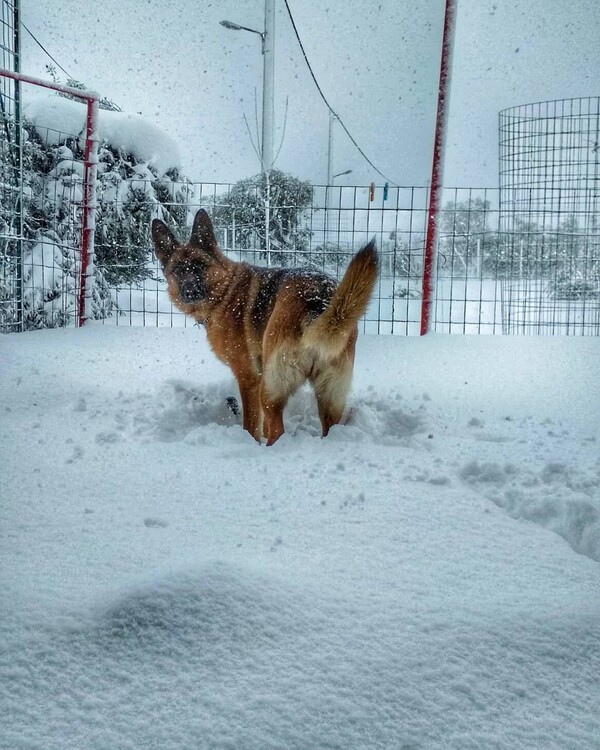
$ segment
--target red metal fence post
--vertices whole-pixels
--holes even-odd
[[[443,174],[443,163],[451,71],[453,41],[457,0],[446,0],[442,45],[437,109],[431,181],[429,196],[425,250],[424,259],[420,335],[430,332],[434,276],[436,242]]]
[[[86,137],[84,155],[84,177],[82,211],[82,230],[80,284],[79,296],[78,325],[82,326],[87,318],[92,317],[92,306],[94,263],[94,244],[96,199],[95,186],[97,162],[98,134],[97,136],[98,104],[97,98],[87,98]]]

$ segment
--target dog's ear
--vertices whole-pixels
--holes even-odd
[[[203,208],[197,212],[194,220],[190,244],[208,251],[214,251],[218,247],[209,215]]]
[[[164,267],[165,266],[175,249],[179,246],[174,236],[165,224],[159,219],[152,220],[152,238],[154,243],[156,256]]]

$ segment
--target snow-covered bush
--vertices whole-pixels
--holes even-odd
[[[562,273],[548,283],[548,289],[550,298],[558,300],[595,300],[600,299],[600,280],[588,279],[569,274]]]
[[[22,157],[21,169],[9,159],[1,159],[0,180],[5,187],[0,204],[0,329],[9,331],[22,314],[24,328],[33,328],[66,325],[75,319],[80,269],[81,215],[82,211],[86,107],[80,102],[68,97],[40,93],[26,101],[21,125]],[[179,154],[176,144],[158,128],[141,117],[120,112],[114,103],[103,99],[98,122],[99,147],[96,192],[94,290],[92,310],[94,317],[103,318],[116,310],[111,286],[140,282],[151,276],[149,226],[153,216],[159,216],[175,229],[185,226],[192,191],[189,181],[178,172]],[[0,153],[9,155],[15,152],[15,124],[6,115],[4,127],[0,129]]]
[[[103,144],[99,151],[99,159],[97,183],[97,206],[95,252],[97,264],[103,271],[108,282],[112,285],[141,282],[152,275],[149,259],[150,246],[148,232],[151,220],[154,216],[159,216],[176,230],[186,226],[187,206],[193,199],[192,187],[176,168],[171,168],[161,175],[152,164],[139,163],[133,155],[116,149],[108,144]]]

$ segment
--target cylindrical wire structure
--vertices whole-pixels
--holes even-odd
[[[586,97],[520,105],[501,111],[499,116],[500,198],[500,227],[513,283],[506,287],[507,332],[558,333],[599,333],[600,322],[600,97]]]

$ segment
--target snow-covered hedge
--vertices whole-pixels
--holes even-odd
[[[98,121],[98,136],[101,144],[108,145],[119,153],[129,155],[135,162],[151,165],[159,175],[181,166],[179,149],[175,141],[158,127],[140,115],[117,111],[106,110],[101,108]],[[79,101],[52,94],[37,95],[25,103],[24,112],[26,119],[33,124],[40,139],[48,146],[59,146],[65,134],[78,136],[78,146],[82,149],[84,144],[86,109],[85,105]]]
[[[3,191],[0,209],[0,330],[10,330],[19,318],[19,275],[22,279],[22,315],[25,329],[66,325],[74,321],[80,267],[79,256],[83,186],[83,160],[86,108],[81,102],[54,94],[43,94],[25,101],[21,134],[23,145],[22,180],[13,158],[4,158],[0,166],[0,182],[9,188]],[[111,287],[142,281],[152,275],[148,230],[151,219],[158,215],[176,230],[186,225],[187,207],[192,198],[191,184],[179,171],[180,156],[177,144],[157,127],[140,116],[101,108],[98,123],[99,141],[96,198],[95,286],[93,310],[94,317],[105,317],[115,311]],[[5,117],[5,127],[0,128],[0,149],[5,156],[15,154],[15,124]],[[22,195],[23,225],[19,229],[20,195]]]

